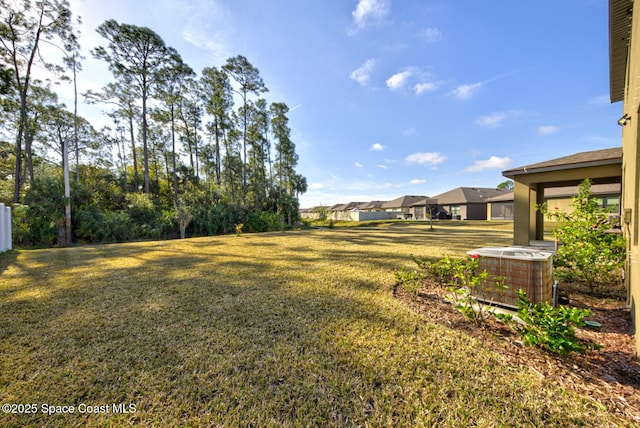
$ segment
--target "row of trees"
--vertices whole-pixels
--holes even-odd
[[[287,105],[279,102],[269,103],[261,96],[268,91],[257,69],[243,56],[230,57],[222,67],[205,67],[199,75],[151,29],[107,20],[97,30],[106,43],[91,50],[91,55],[105,62],[114,78],[100,90],[78,94],[76,82],[81,71],[80,36],[67,0],[12,1],[0,0],[1,101],[0,126],[0,200],[30,206],[18,209],[27,224],[29,210],[36,201],[60,199],[64,206],[50,207],[56,211],[44,215],[58,242],[69,242],[81,234],[82,213],[88,210],[124,214],[142,197],[148,201],[157,218],[172,217],[184,233],[197,208],[204,204],[220,205],[226,212],[234,212],[232,222],[247,223],[254,212],[277,215],[290,224],[298,218],[298,196],[307,190],[306,179],[296,172],[298,158],[290,133]],[[99,190],[94,191],[96,198],[82,198],[71,194],[106,178],[118,188],[124,202],[117,204],[100,203]],[[102,106],[112,125],[97,130],[78,113],[81,95],[86,102]],[[74,107],[70,109],[60,102],[50,80],[69,80],[74,88]],[[60,181],[61,186],[42,183],[44,179]]]

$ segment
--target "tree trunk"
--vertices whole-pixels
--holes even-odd
[[[148,196],[150,193],[149,161],[148,144],[148,135],[147,113],[146,106],[147,100],[146,79],[143,79],[142,108],[142,131],[143,147],[144,189],[144,193]]]
[[[132,146],[132,154],[133,158],[132,159],[133,163],[134,175],[134,191],[136,192],[138,191],[139,183],[138,164],[137,157],[137,153],[135,145],[134,130],[133,117],[132,114],[129,118],[131,146]]]
[[[22,123],[21,121],[18,128],[18,133],[16,139],[16,161],[15,165],[14,188],[13,203],[15,204],[19,203],[20,192],[21,188],[22,166],[22,140],[23,136]]]
[[[73,76],[74,98],[74,140],[76,159],[76,169],[75,173],[76,179],[76,183],[80,183],[79,151],[78,121],[78,103],[77,80],[77,76],[75,58],[75,54],[74,52],[73,63]],[[68,158],[68,149],[67,151],[67,160]]]
[[[216,183],[220,188],[221,184],[221,164],[220,153],[219,130],[217,117],[214,122],[215,132],[215,137],[216,141],[215,146],[216,165],[215,167],[216,179]]]
[[[65,212],[65,218],[66,244],[70,244],[72,241],[71,206],[70,186],[69,167],[69,147],[68,143],[65,138],[63,141],[63,159],[64,181]]]

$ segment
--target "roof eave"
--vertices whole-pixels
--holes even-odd
[[[633,0],[609,0],[609,55],[610,77],[610,99],[612,103],[615,102],[623,101],[624,97],[626,78],[627,61],[631,27],[631,13],[633,4]]]
[[[533,168],[523,167],[512,170],[503,171],[502,175],[508,178],[512,178],[516,176],[538,173],[561,171],[569,169],[573,169],[586,168],[598,166],[621,164],[623,159],[617,158],[615,159],[606,159],[595,161],[577,163],[561,165],[554,165],[550,166]]]

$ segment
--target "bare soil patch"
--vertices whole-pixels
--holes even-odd
[[[400,286],[394,286],[394,296],[425,317],[428,321],[445,325],[453,329],[465,332],[479,340],[488,348],[502,354],[511,364],[528,368],[546,381],[587,396],[604,406],[611,412],[640,424],[640,362],[634,351],[631,316],[623,301],[595,297],[576,286],[571,288],[569,305],[590,309],[592,314],[589,319],[602,324],[601,329],[580,328],[577,333],[580,339],[600,344],[604,347],[598,351],[588,351],[584,354],[557,355],[540,348],[523,346],[520,336],[509,327],[493,318],[486,324],[479,327],[470,322],[445,299],[448,290],[437,283],[427,283],[415,300]]]

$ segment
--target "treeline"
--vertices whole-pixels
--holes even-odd
[[[80,36],[67,0],[44,0],[35,2],[0,0],[0,68],[0,201],[14,205],[14,239],[18,244],[61,245],[76,241],[99,242],[231,233],[239,223],[249,231],[282,229],[298,220],[298,197],[307,190],[306,179],[296,172],[298,159],[288,123],[288,106],[280,101],[269,104],[263,95],[268,90],[256,67],[241,55],[229,58],[221,68],[205,67],[199,75],[151,29],[107,20],[97,28],[105,43],[90,50],[92,56],[105,62],[114,78],[99,91],[77,92],[77,81],[82,72]],[[82,101],[101,106],[111,125],[97,129],[80,115]],[[51,83],[57,80],[68,80],[75,91],[72,109],[61,103]]]

